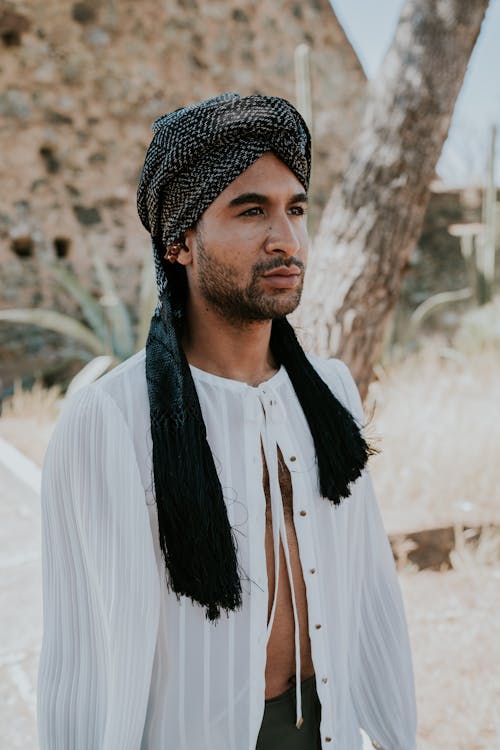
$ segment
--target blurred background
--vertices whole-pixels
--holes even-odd
[[[377,0],[275,0],[226,2],[193,0],[0,1],[0,148],[1,154],[0,239],[0,748],[35,750],[36,673],[41,634],[39,483],[45,449],[64,398],[143,347],[155,298],[150,244],[136,214],[135,191],[156,116],[224,91],[280,95],[297,104],[312,128],[314,153],[309,234],[329,293],[321,292],[322,308],[315,310],[311,293],[305,295],[299,322],[308,349],[343,358],[351,367],[364,397],[368,434],[382,451],[370,461],[378,497],[400,575],[413,649],[419,717],[419,749],[493,750],[500,747],[500,640],[497,624],[500,582],[500,270],[499,152],[495,131],[500,122],[500,0]],[[351,311],[340,296],[340,280],[349,280]]]

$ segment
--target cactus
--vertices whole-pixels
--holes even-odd
[[[496,126],[492,126],[488,164],[488,173],[486,185],[483,195],[482,218],[485,230],[478,239],[476,250],[476,260],[478,276],[478,301],[479,305],[485,304],[492,299],[495,274],[495,252],[496,230],[496,195],[495,172],[496,130]]]
[[[311,81],[310,49],[307,44],[303,43],[296,47],[295,52],[295,78],[296,100],[297,108],[302,115],[312,134],[313,130],[313,117],[312,104]]]
[[[311,68],[311,60],[310,49],[307,44],[303,43],[297,46],[295,50],[294,60],[295,66],[295,80],[296,102],[297,108],[303,117],[311,133],[311,152],[313,149],[314,127],[312,101]],[[311,232],[312,226],[311,213],[308,213],[308,230]],[[311,173],[310,184],[312,183],[312,171]],[[311,168],[314,169],[314,161]]]

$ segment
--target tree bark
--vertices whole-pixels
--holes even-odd
[[[303,300],[293,322],[312,340],[312,349],[322,356],[339,356],[349,365],[364,399],[373,375],[373,366],[381,352],[386,324],[398,298],[404,271],[420,233],[430,193],[429,187],[448,131],[454,107],[488,4],[485,0],[406,0],[394,38],[377,77],[369,86],[360,134],[351,153],[344,177],[335,187],[325,209],[311,250]]]

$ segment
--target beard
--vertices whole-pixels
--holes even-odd
[[[255,264],[252,268],[250,282],[244,287],[237,285],[238,272],[208,255],[199,233],[196,240],[199,274],[198,280],[200,291],[207,303],[222,317],[230,322],[240,324],[281,318],[293,312],[299,304],[302,292],[305,264],[293,257],[285,260],[279,257]],[[262,274],[282,266],[289,267],[294,264],[302,270],[300,282],[295,289],[268,291],[263,289]]]

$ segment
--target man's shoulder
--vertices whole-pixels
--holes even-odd
[[[145,350],[142,349],[115,367],[110,371],[101,377],[94,383],[94,387],[105,392],[117,400],[124,394],[134,395],[146,389],[145,362]]]
[[[336,358],[324,358],[311,354],[307,354],[309,361],[334,394],[349,411],[357,418],[363,420],[363,410],[357,386],[348,366],[343,360]]]
[[[141,350],[95,381],[80,388],[66,399],[62,412],[74,416],[80,412],[84,414],[92,406],[106,410],[119,411],[128,423],[131,420],[126,417],[133,411],[148,409],[148,401],[145,371],[145,351]]]
[[[335,358],[326,358],[308,353],[307,358],[316,371],[335,393],[336,396],[339,390],[341,398],[345,396],[345,386],[344,381],[347,373],[350,374],[348,367],[342,360]]]

